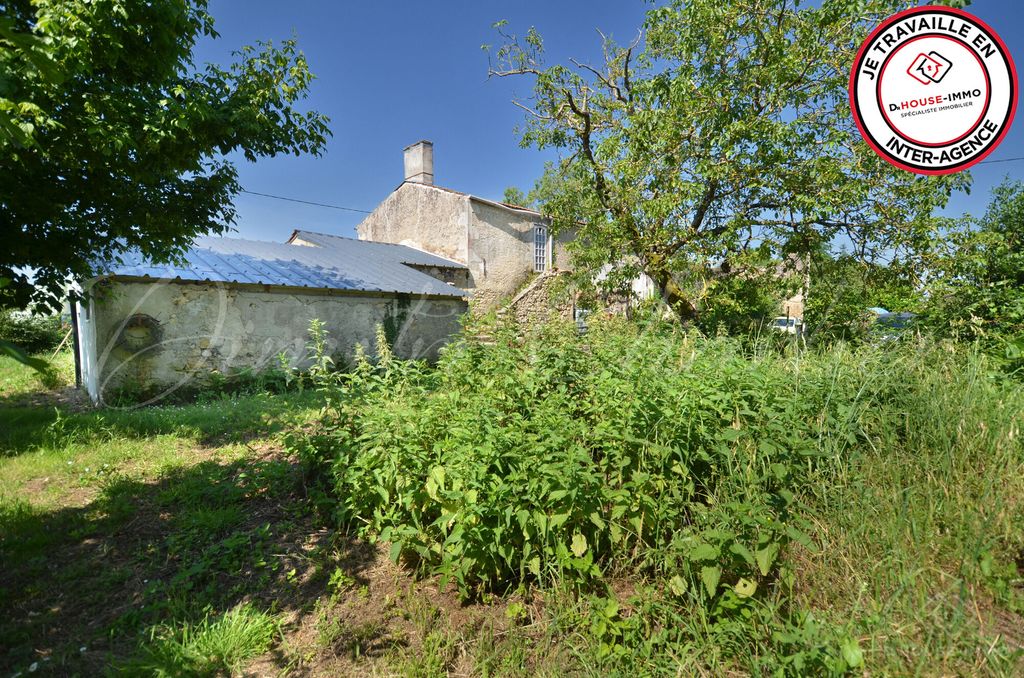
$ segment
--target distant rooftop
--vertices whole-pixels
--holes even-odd
[[[465,292],[405,264],[410,263],[443,266],[462,266],[457,263],[403,246],[368,242],[319,234],[309,235],[330,239],[328,246],[314,247],[231,238],[211,237],[198,238],[179,264],[154,264],[136,252],[126,254],[120,264],[106,267],[102,274],[106,276],[267,285],[324,289],[464,297]]]

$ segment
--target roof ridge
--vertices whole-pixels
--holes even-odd
[[[470,193],[434,184],[424,184],[417,182],[404,181],[395,190],[399,189],[406,185],[415,185],[438,190],[458,195],[467,197],[473,200],[494,206],[514,211],[531,213],[543,217],[543,213],[532,208],[514,205],[513,204],[487,198]]]
[[[238,242],[256,243],[268,245],[286,245],[289,243],[284,243],[274,240],[265,240],[217,235],[203,235],[196,238],[193,244],[195,245],[199,245],[198,240],[224,240]]]
[[[360,241],[358,238],[355,238],[344,236],[328,233],[321,232],[304,229],[295,229],[295,233],[306,233],[314,235],[323,236],[347,240]],[[360,242],[366,242],[365,240]]]
[[[294,229],[292,238],[299,236],[304,233],[313,236],[318,236],[339,239],[349,242],[380,246],[389,246],[411,251],[428,256],[434,259],[453,264],[451,267],[466,268],[465,264],[451,257],[408,244],[388,242],[373,240],[366,240],[300,229]],[[434,263],[427,264],[423,261],[403,260],[405,265],[426,265],[443,266],[442,264]]]

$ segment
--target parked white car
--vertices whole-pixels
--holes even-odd
[[[796,335],[800,333],[802,326],[801,320],[799,318],[789,317],[776,317],[772,322],[771,326],[773,330],[783,333]]]

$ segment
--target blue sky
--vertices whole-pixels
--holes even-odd
[[[238,158],[241,183],[248,190],[370,210],[402,181],[402,148],[424,137],[435,142],[435,183],[490,198],[500,198],[508,185],[530,188],[550,155],[519,147],[516,126],[522,122],[522,112],[510,103],[514,95],[528,93],[527,80],[487,79],[487,59],[480,45],[497,42],[492,22],[507,18],[510,30],[521,33],[533,24],[544,36],[549,62],[565,62],[570,57],[597,61],[600,48],[598,28],[624,42],[634,37],[648,6],[639,0],[596,1],[555,0],[502,3],[483,1],[366,2],[315,0],[211,0],[211,8],[221,38],[200,43],[195,54],[197,62],[229,60],[231,50],[260,39],[281,40],[295,35],[317,77],[306,105],[329,115],[334,134],[322,157],[279,157],[250,163]],[[296,227],[350,236],[363,215],[242,194],[235,200],[239,215],[236,227],[241,237],[281,241]],[[967,9],[991,25],[1003,38],[1020,68],[1024,68],[1024,8],[1019,0],[977,0]],[[981,164],[972,169],[975,184],[970,195],[955,195],[947,212],[983,212],[989,190],[1006,176],[1024,178],[1023,162]],[[1024,110],[990,159],[1024,157]]]

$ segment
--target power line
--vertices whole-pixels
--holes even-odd
[[[1024,160],[1024,157],[1017,157],[1013,158],[1009,158],[990,160],[984,160],[976,164],[999,163],[1017,161]]]
[[[366,214],[370,214],[372,211],[355,208],[305,200],[294,198],[241,189],[242,193],[280,200],[303,204],[339,210]],[[1024,157],[1016,157],[1003,159],[985,160],[976,164],[990,164],[1020,161],[1024,161]]]
[[[311,201],[276,195],[252,191],[241,189],[242,194],[243,193],[292,202],[333,209],[368,214],[372,212],[366,210],[329,204]]]

